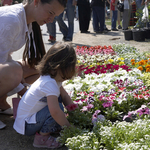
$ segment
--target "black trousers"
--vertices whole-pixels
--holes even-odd
[[[91,17],[91,10],[90,3],[87,2],[86,4],[78,4],[78,8],[79,22],[79,28],[81,32],[84,31],[88,31],[89,27],[89,25]]]

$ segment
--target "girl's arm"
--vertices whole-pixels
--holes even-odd
[[[47,97],[47,101],[49,110],[51,115],[56,122],[61,126],[65,126],[64,125],[68,127],[70,126],[70,124],[67,119],[66,120],[65,114],[60,108],[58,101],[58,97],[53,95],[51,95]]]
[[[71,99],[71,98],[62,86],[60,88],[60,94],[64,105],[66,106],[74,103],[73,102]]]

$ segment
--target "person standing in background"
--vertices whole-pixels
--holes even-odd
[[[90,31],[88,31],[89,27],[89,25],[91,17],[91,9],[89,0],[77,0],[78,11],[79,19],[79,28],[82,34],[83,33],[90,33]]]
[[[57,20],[61,33],[62,31],[63,36],[63,40],[65,41],[69,41],[68,42],[73,40],[74,26],[75,10],[76,0],[69,0],[67,1],[66,10],[66,14],[68,23],[68,27],[66,24],[63,19],[64,12],[62,13],[54,19],[53,23],[48,23],[47,26],[49,34],[49,41],[53,43],[56,41],[56,22]]]
[[[111,30],[114,31],[118,31],[118,29],[116,29],[117,16],[118,12],[117,8],[116,5],[117,7],[117,2],[119,1],[115,0],[111,0],[111,7],[112,13],[112,17],[111,21],[112,19],[111,23],[112,22],[111,26]]]
[[[128,30],[129,23],[130,15],[130,0],[123,0],[124,4],[124,8],[122,22],[122,29],[124,30]]]
[[[99,33],[105,33],[108,31],[104,30],[105,22],[105,1],[101,0],[92,0],[91,4],[93,16],[93,26],[94,32]]]

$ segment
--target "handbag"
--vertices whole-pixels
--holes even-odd
[[[123,3],[118,1],[117,4],[117,9],[121,12],[125,11],[124,10],[124,4]]]

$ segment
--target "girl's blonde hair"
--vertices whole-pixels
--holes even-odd
[[[58,70],[60,70],[62,74],[62,78],[65,79],[70,79],[75,75],[76,71],[76,65],[77,59],[75,51],[72,45],[66,42],[58,42],[54,44],[44,56],[40,63],[38,64],[37,68],[39,71],[41,76],[42,75],[50,75],[53,79],[57,74]]]

